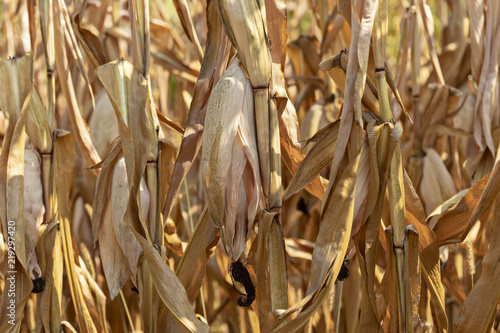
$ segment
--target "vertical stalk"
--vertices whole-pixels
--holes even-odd
[[[162,224],[159,218],[159,199],[158,172],[157,161],[151,161],[147,163],[146,172],[146,179],[149,193],[150,197],[149,214],[149,230],[153,243],[158,250],[163,245],[163,241]]]
[[[414,149],[417,151],[422,151],[420,132],[419,101],[420,90],[419,79],[418,77],[420,72],[420,49],[419,38],[418,23],[417,8],[412,0],[410,10],[410,30],[413,34],[412,38],[411,61],[412,96],[413,104],[413,115]]]
[[[51,191],[51,180],[52,158],[52,153],[42,153],[42,176],[43,198],[43,203],[45,208],[45,212],[44,221],[48,222],[51,221],[54,212],[51,210],[53,209]]]
[[[259,158],[262,183],[263,190],[266,201],[269,197],[270,179],[270,151],[269,153],[270,146],[269,105],[269,88],[253,88],[254,98],[254,103],[257,135],[257,139]]]
[[[406,314],[406,297],[404,279],[404,269],[405,257],[404,248],[400,248],[393,245],[395,255],[396,263],[397,281],[398,289],[399,303],[398,320],[399,332],[405,332]]]
[[[269,103],[269,155],[270,180],[269,191],[269,196],[268,200],[269,204],[269,210],[281,209],[282,203],[281,165],[280,136],[279,132],[278,113],[275,99],[271,99]]]

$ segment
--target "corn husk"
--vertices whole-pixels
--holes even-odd
[[[233,259],[238,259],[245,249],[245,244],[261,201],[261,183],[253,114],[253,97],[250,83],[240,66],[238,61],[234,59],[214,89],[208,103],[205,134],[204,136],[201,168],[203,177],[203,184],[211,218],[215,225],[222,228],[222,238],[227,252]]]

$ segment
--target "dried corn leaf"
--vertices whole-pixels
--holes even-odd
[[[336,144],[340,125],[340,120],[339,120],[329,125],[321,131],[322,137],[318,138],[318,142],[313,146],[302,162],[301,162],[293,176],[293,177],[283,195],[283,200],[287,200],[295,193],[296,193],[302,189],[320,174],[321,171],[325,169],[334,157]],[[315,140],[316,135],[309,140]]]
[[[58,40],[58,43],[55,43],[55,60],[61,88],[63,94],[65,99],[75,137],[79,147],[89,166],[95,165],[101,160],[92,143],[87,126],[81,115],[77,101],[67,57],[66,46],[66,39],[64,35],[64,28],[63,26],[64,18],[59,0],[55,0],[54,3],[54,38]],[[99,172],[93,169],[96,174]]]
[[[131,228],[140,244],[144,252],[146,261],[156,290],[164,303],[182,325],[188,330],[192,332],[209,332],[209,327],[198,319],[192,309],[185,289],[177,277],[163,260],[155,248],[143,237],[137,232]]]
[[[277,213],[275,212],[263,212],[259,217],[258,227],[259,227],[258,243],[257,248],[257,266],[256,270],[257,280],[257,289],[256,293],[259,311],[259,324],[260,330],[264,332],[269,330],[269,326],[271,325],[271,304],[270,287],[268,283],[269,280],[267,270],[269,262],[268,258],[269,254],[269,243],[267,242],[271,225]]]
[[[46,227],[38,245],[41,253],[40,260],[46,283],[44,290],[41,295],[40,300],[41,319],[45,330],[49,332],[59,332],[61,323],[62,311],[63,270],[64,260],[62,252],[61,235],[58,230],[57,223],[52,222]],[[45,266],[42,264],[46,262]]]
[[[80,44],[89,58],[91,62],[96,68],[108,62],[105,53],[104,48],[101,42],[96,34],[92,30],[94,29],[88,29],[82,26],[81,22],[82,20],[84,8],[87,2],[86,0],[80,0],[75,4],[75,8],[72,14],[72,18],[75,30],[77,34]]]
[[[346,167],[336,187],[325,193],[326,201],[322,215],[322,222],[313,254],[311,266],[311,281],[308,288],[307,295],[309,295],[320,289],[324,282],[329,276],[330,270],[333,264],[332,274],[332,278],[335,279],[339,272],[349,243],[354,213],[354,205],[356,189],[356,178],[362,148],[361,148]],[[332,258],[326,262],[323,258]]]
[[[445,166],[441,158],[435,150],[430,148],[425,151],[426,155],[424,158],[423,165],[422,179],[420,185],[420,192],[422,196],[424,204],[426,208],[426,213],[429,214],[439,205],[453,196],[456,192],[456,191],[453,179]]]
[[[284,72],[287,44],[286,46],[287,38],[287,18],[286,1],[282,0],[266,0],[265,2],[266,18],[265,16],[270,41],[273,46],[271,49],[271,58],[273,63],[280,64],[280,70]]]
[[[460,312],[460,316],[455,323],[455,332],[469,332],[473,331],[482,332],[486,332],[490,331],[494,322],[497,305],[500,297],[500,275],[498,271],[500,264],[500,206],[496,206],[494,214],[490,237],[489,247],[482,261],[482,268],[480,277],[467,297],[463,306]]]
[[[303,163],[304,159],[299,142],[299,133],[297,116],[292,104],[289,100],[284,110],[279,119],[281,148],[282,159],[284,164],[291,173],[295,175],[300,167]],[[305,185],[305,189],[320,200],[323,196],[327,186],[327,181],[319,175],[316,175]],[[287,191],[283,192],[283,200],[287,200],[291,196],[292,192]]]
[[[176,271],[177,276],[185,288],[190,302],[194,301],[200,289],[205,273],[205,267],[219,241],[219,230],[210,220],[207,208],[205,208],[202,213],[191,238],[185,250],[182,258]]]
[[[203,61],[203,51],[200,44],[193,22],[191,18],[189,7],[186,0],[174,0],[173,3],[175,7],[185,33],[188,38],[194,46],[200,63]]]
[[[491,178],[492,173],[490,172],[489,174],[482,178],[468,190],[464,197],[438,219],[433,229],[438,237],[440,245],[461,242],[467,235],[466,231],[473,227],[470,223],[475,224],[476,220],[472,221],[471,217],[473,212],[476,208],[480,198],[483,194],[486,186]]]
[[[60,223],[64,261],[70,289],[73,304],[75,311],[78,324],[82,332],[97,332],[96,328],[86,304],[79,279],[75,260],[78,256],[76,251],[73,247],[73,240],[68,218],[69,214],[69,196],[71,188],[71,180],[73,176],[73,170],[76,160],[76,154],[73,136],[66,132],[60,131],[55,134],[53,157],[53,173],[58,176],[53,178],[53,187],[57,199],[55,204],[58,218]]]
[[[341,91],[345,94],[346,90],[347,77],[346,77],[349,60],[348,59],[350,54],[349,50],[343,50],[341,53],[334,57],[325,60],[319,64],[320,68],[327,72],[334,81]],[[377,97],[375,87],[374,90],[370,89],[364,89],[364,92],[362,96],[362,102],[363,106],[374,113],[379,114],[379,105]],[[371,87],[374,87],[372,83]]]
[[[446,331],[448,327],[448,321],[445,309],[445,292],[441,280],[439,256],[439,240],[436,234],[429,227],[425,222],[425,214],[420,200],[405,170],[404,172],[404,190],[406,214],[406,224],[414,226],[417,230],[419,242],[419,256],[422,267],[421,271],[431,295],[431,303],[433,307],[435,315],[435,321],[438,331]]]
[[[38,92],[34,86],[26,122],[26,132],[31,140],[41,153],[47,153],[52,151],[52,135],[46,113]]]
[[[200,72],[195,86],[187,122],[185,129],[183,138],[174,168],[167,197],[163,209],[163,216],[165,220],[169,216],[182,183],[190,168],[201,146],[206,112],[207,102],[213,88],[225,70],[229,54],[230,44],[224,31],[216,0],[210,0],[207,4],[207,19],[208,31],[205,54]]]

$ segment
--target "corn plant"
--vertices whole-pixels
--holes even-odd
[[[0,143],[0,332],[442,332],[498,332],[500,320],[500,113],[499,100],[500,2],[492,0],[322,0],[314,1],[292,0],[172,0],[33,0],[0,3]]]

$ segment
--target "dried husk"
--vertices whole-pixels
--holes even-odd
[[[261,201],[261,180],[259,170],[259,163],[255,133],[255,122],[253,116],[253,97],[250,83],[236,59],[230,65],[214,89],[208,103],[201,167],[204,187],[210,215],[214,223],[222,229],[222,239],[228,253],[235,260],[239,258],[245,249],[245,243],[248,238],[250,229]]]

